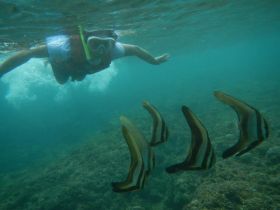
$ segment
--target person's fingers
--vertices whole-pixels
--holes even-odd
[[[163,53],[162,58],[167,59],[170,57],[169,54],[164,54]]]
[[[166,59],[169,59],[170,58],[170,54],[166,53],[167,54],[164,54]]]
[[[167,61],[169,59],[170,55],[166,53],[167,54],[160,55],[162,56],[157,57],[157,61],[160,63]]]

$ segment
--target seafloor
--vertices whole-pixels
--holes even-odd
[[[35,170],[29,170],[19,173],[2,176],[0,180],[1,189],[0,194],[0,210],[7,210],[43,209],[54,210],[72,209],[87,210],[99,209],[126,210],[159,209],[157,210],[174,209],[196,210],[201,209],[217,209],[280,210],[280,117],[279,100],[280,90],[274,86],[265,87],[262,83],[254,84],[255,89],[241,95],[243,99],[248,98],[247,102],[253,102],[267,118],[270,124],[271,137],[257,148],[243,156],[230,158],[222,161],[221,154],[224,149],[235,142],[238,137],[237,128],[233,119],[234,112],[213,99],[206,107],[203,102],[187,104],[195,108],[196,113],[202,120],[207,128],[217,155],[217,162],[214,168],[207,171],[194,171],[171,175],[165,173],[165,167],[182,160],[186,154],[187,141],[190,137],[189,130],[180,111],[180,105],[173,101],[169,103],[159,107],[166,120],[170,130],[170,137],[169,142],[155,148],[156,158],[156,166],[142,191],[120,194],[112,192],[110,182],[125,180],[129,162],[129,155],[127,147],[121,134],[118,119],[113,119],[108,129],[102,131],[94,136],[84,145],[46,166],[39,167]],[[146,122],[150,120],[148,114],[139,106],[138,110],[130,111],[125,114],[143,130],[145,135],[149,135],[150,129]]]

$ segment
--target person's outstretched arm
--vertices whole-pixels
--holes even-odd
[[[166,61],[169,58],[169,54],[164,54],[160,56],[156,57],[152,56],[149,52],[142,48],[136,45],[124,44],[122,44],[125,50],[125,56],[136,56],[145,61],[151,64],[157,65],[162,63]]]
[[[10,57],[2,63],[0,65],[0,77],[17,67],[23,64],[33,57],[35,58],[39,58],[48,57],[48,53],[47,48],[45,45],[43,45],[36,48],[25,50],[20,51]]]

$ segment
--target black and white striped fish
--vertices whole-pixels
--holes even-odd
[[[186,158],[183,162],[176,164],[172,165],[165,170],[169,173],[174,173],[179,171],[190,170],[197,170],[208,169],[212,167],[215,163],[216,157],[209,138],[207,130],[196,116],[192,112],[188,107],[182,105],[182,111],[187,122],[191,130],[192,137],[191,141],[191,145],[189,149],[188,154]]]
[[[169,133],[168,132],[168,128],[162,116],[155,106],[151,105],[148,101],[144,101],[143,103],[143,107],[148,111],[151,116],[153,120],[152,132],[152,136],[150,141],[150,145],[153,146],[166,142],[168,138]]]
[[[142,189],[144,186],[145,181],[153,168],[155,164],[155,159],[154,154],[150,146],[147,142],[142,134],[127,117],[121,116],[120,119],[122,127],[122,132],[125,139],[127,143],[130,153],[131,157],[131,161],[126,181],[120,182],[112,182],[113,192],[123,192],[134,191]]]
[[[261,143],[269,137],[269,128],[268,124],[266,120],[257,109],[235,98],[220,91],[215,91],[214,94],[217,99],[233,108],[238,116],[240,135],[238,142],[223,153],[223,158],[227,158],[234,155],[239,156],[249,151]]]

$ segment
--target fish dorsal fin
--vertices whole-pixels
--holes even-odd
[[[269,136],[268,127],[266,120],[263,117],[258,110],[244,102],[220,91],[215,91],[214,94],[217,99],[233,108],[238,116],[239,126],[240,133],[238,142],[231,147],[224,151],[223,158],[227,158],[236,154],[238,156],[243,154],[249,151],[255,147],[266,138]]]
[[[220,91],[215,91],[214,94],[216,98],[225,104],[226,104],[230,106],[234,109],[237,114],[239,119],[248,117],[248,115],[253,114],[254,114],[254,109],[244,102],[241,101],[231,96]]]
[[[203,125],[200,120],[196,117],[188,107],[182,105],[182,111],[185,118],[191,130],[192,139],[191,143],[186,159],[182,162],[178,164],[175,164],[167,168],[166,171],[169,173],[174,173],[178,171],[187,170],[199,170],[211,168],[215,162],[215,154],[210,141],[207,130]]]
[[[152,134],[151,138],[150,143],[151,146],[155,146],[162,143],[166,142],[168,138],[168,128],[162,116],[155,106],[154,106],[147,101],[143,101],[143,106],[148,112],[152,118],[153,122],[152,129]]]

